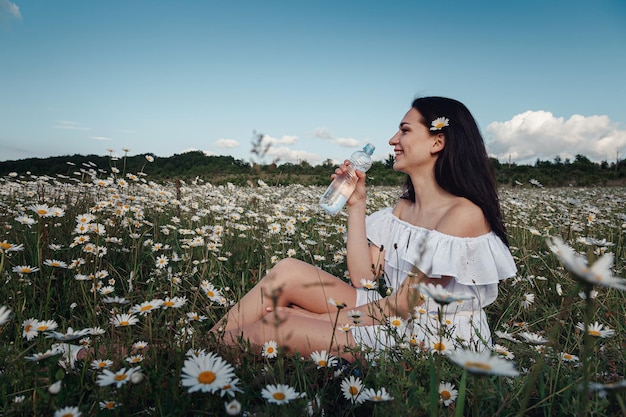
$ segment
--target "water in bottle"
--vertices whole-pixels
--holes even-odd
[[[368,143],[363,149],[353,153],[350,158],[350,167],[348,171],[341,176],[337,176],[329,186],[320,199],[320,205],[328,214],[335,215],[340,211],[354,191],[356,186],[357,178],[354,172],[356,170],[365,172],[370,168],[372,163],[371,156],[375,148],[373,145]]]

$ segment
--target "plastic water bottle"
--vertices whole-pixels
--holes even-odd
[[[328,214],[335,215],[340,211],[354,191],[357,183],[357,178],[354,172],[356,169],[364,173],[371,167],[372,163],[371,156],[375,148],[372,144],[368,143],[363,149],[355,152],[350,156],[350,166],[348,171],[342,175],[336,177],[329,186],[320,199],[320,205]]]

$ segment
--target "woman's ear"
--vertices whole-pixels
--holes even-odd
[[[435,154],[443,150],[445,146],[445,135],[442,133],[438,133],[434,138],[433,146],[432,146],[431,150],[431,154]]]

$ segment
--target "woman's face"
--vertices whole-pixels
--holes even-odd
[[[389,140],[389,144],[394,147],[394,170],[407,173],[413,169],[433,164],[437,157],[438,152],[442,149],[442,145],[443,135],[432,135],[430,131],[426,126],[422,114],[417,110],[412,107],[406,114],[400,123],[398,132]]]

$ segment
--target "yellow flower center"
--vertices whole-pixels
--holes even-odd
[[[72,413],[67,413],[62,416],[63,417],[72,417],[75,415]]]
[[[324,360],[320,360],[318,363],[319,366],[324,367],[326,366],[327,362]]]
[[[435,129],[440,129],[444,127],[444,124],[441,122],[439,123],[435,126],[437,128]]]
[[[128,326],[129,324],[129,322],[127,321],[122,321],[118,324],[121,326]]]
[[[164,304],[166,307],[172,307],[174,306],[174,302],[172,301],[165,301]]]
[[[152,309],[153,307],[152,305],[148,304],[149,305],[142,306],[140,311],[148,311]]]
[[[27,324],[24,329],[26,333],[27,332],[31,332],[29,331],[31,330],[33,326],[29,324]]]
[[[353,386],[350,386],[348,390],[348,391],[352,396],[356,396],[357,395],[359,391],[358,391],[357,387]]]
[[[491,367],[487,364],[479,362],[473,362],[469,361],[463,365],[467,368],[472,368],[487,371],[491,370]]]
[[[107,402],[105,407],[108,409],[113,409],[115,406],[115,402],[109,401],[111,402]]]
[[[8,243],[4,242],[0,242],[0,249],[8,250],[9,249],[13,246],[12,245]]]
[[[563,355],[564,359],[568,359],[566,360],[572,359],[572,355],[571,354],[567,354],[567,353]]]
[[[108,365],[104,362],[99,362],[98,365],[98,367],[103,368],[107,366]]]
[[[203,384],[210,384],[214,382],[216,378],[216,374],[210,371],[202,371],[198,376],[198,381]]]
[[[590,329],[589,332],[588,330],[589,335],[596,337],[600,337],[601,335],[601,333],[599,331]]]
[[[438,342],[434,344],[433,348],[437,351],[442,351],[446,348],[444,343],[443,343]]]
[[[273,394],[273,398],[280,401],[284,400],[286,397],[284,393],[282,392],[277,392]]]
[[[270,347],[267,348],[267,353],[271,354],[272,353],[274,352],[274,348],[270,346]]]
[[[208,292],[206,293],[208,297],[214,297],[215,295],[215,293],[214,292],[209,290],[210,291],[206,291]]]
[[[440,392],[440,395],[443,400],[449,400],[451,397],[451,393],[449,391],[445,390],[444,390]]]
[[[393,320],[392,323],[393,326],[398,327],[401,325],[401,321],[396,319],[397,320]]]
[[[42,215],[42,216],[48,213],[47,210],[43,209],[39,209],[38,211],[37,209],[37,214]]]
[[[118,374],[114,376],[114,380],[117,381],[122,381],[126,379],[127,378],[127,374],[123,373],[122,374]]]
[[[44,331],[48,329],[48,326],[47,325],[37,326],[37,331]]]

